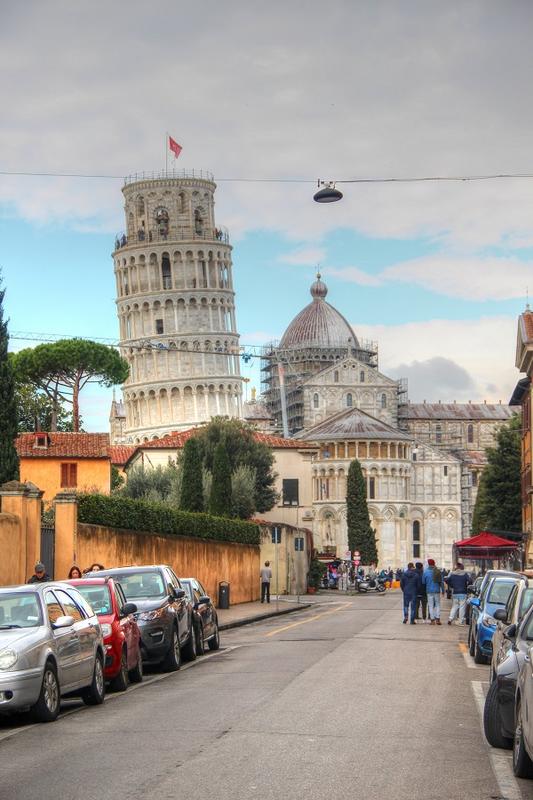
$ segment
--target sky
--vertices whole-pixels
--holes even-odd
[[[0,94],[3,110],[0,137],[0,256],[13,349],[34,345],[22,332],[117,339],[112,252],[115,234],[123,229],[122,175],[164,168],[166,130],[184,147],[176,167],[210,169],[216,177],[216,224],[227,226],[232,240],[238,327],[244,347],[279,338],[294,316],[310,301],[309,289],[318,266],[329,289],[328,300],[349,320],[358,336],[379,342],[380,370],[393,377],[408,377],[411,401],[507,402],[519,376],[514,364],[517,319],[533,289],[533,179],[410,183],[340,183],[342,202],[322,206],[312,201],[317,179],[344,181],[357,178],[533,173],[533,106],[531,102],[533,5],[526,0],[465,2],[352,0],[307,1],[201,0],[192,5],[162,0],[150,6],[137,0],[81,4],[28,1],[3,5],[0,20]],[[107,430],[111,392],[89,385],[80,399],[85,430]],[[59,178],[3,174],[17,172],[62,173],[117,177]],[[259,364],[253,358],[241,371],[259,389]]]

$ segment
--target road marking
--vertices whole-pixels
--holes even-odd
[[[485,736],[483,725],[483,716],[485,700],[485,696],[483,688],[483,682],[479,681],[471,681],[471,685],[474,696],[480,717],[480,723],[483,740],[488,749],[488,753],[492,769],[496,779],[502,797],[506,800],[522,800],[522,793],[513,772],[511,759],[507,752],[492,748],[488,743]]]
[[[347,607],[351,605],[351,603],[344,603],[336,608],[313,616],[313,617],[290,624],[274,630],[264,635],[268,637],[278,634],[279,633],[310,622],[331,614],[336,613]]]
[[[104,704],[105,705],[114,700],[127,698],[133,692],[176,675],[201,664],[217,656],[220,656],[240,648],[242,645],[233,645],[204,655],[194,661],[182,665],[178,671],[159,674],[143,679],[143,681],[137,684],[130,685],[125,692],[118,692],[111,694],[106,694]],[[24,733],[36,727],[41,727],[42,723],[37,722],[28,724],[15,729],[10,730],[0,733],[0,742],[10,739],[17,735]],[[58,722],[67,717],[87,709],[84,704],[61,712],[56,722]]]
[[[459,643],[458,646],[463,655],[465,662],[467,667],[471,669],[477,669],[477,665],[473,661],[469,654],[469,650],[466,644],[462,643]]]

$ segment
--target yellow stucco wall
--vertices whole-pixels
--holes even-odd
[[[0,515],[0,551],[2,555],[0,562],[0,586],[24,583],[27,579],[25,572],[25,541],[23,536],[21,518],[15,514],[3,512]]]
[[[77,533],[73,558],[83,569],[95,562],[100,563],[107,567],[150,564],[169,564],[180,577],[197,577],[216,603],[218,595],[218,585],[220,581],[227,581],[231,584],[230,591],[231,604],[259,600],[260,592],[259,572],[260,568],[260,546],[225,543],[185,537],[169,536],[117,529],[79,523],[77,527]],[[56,575],[57,580],[66,576]]]
[[[37,486],[44,492],[43,499],[44,503],[50,503],[58,492],[62,491],[61,482],[61,463],[77,463],[77,491],[93,491],[106,494],[110,493],[110,485],[111,467],[110,460],[105,458],[88,458],[84,459],[72,458],[39,458],[33,457],[29,458],[21,457],[20,462],[20,482],[30,481]]]

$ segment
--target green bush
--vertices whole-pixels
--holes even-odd
[[[256,545],[260,544],[260,534],[259,527],[252,523],[240,520],[218,517],[203,513],[191,513],[177,510],[166,503],[132,499],[120,495],[80,494],[78,498],[78,518],[80,522],[130,530],[143,531],[170,535],[194,537],[211,540]]]

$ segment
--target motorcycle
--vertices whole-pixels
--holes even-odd
[[[359,593],[366,593],[370,591],[375,591],[379,593],[382,593],[386,591],[385,580],[380,578],[372,578],[367,576],[367,577],[358,578],[356,582],[356,588]]]

